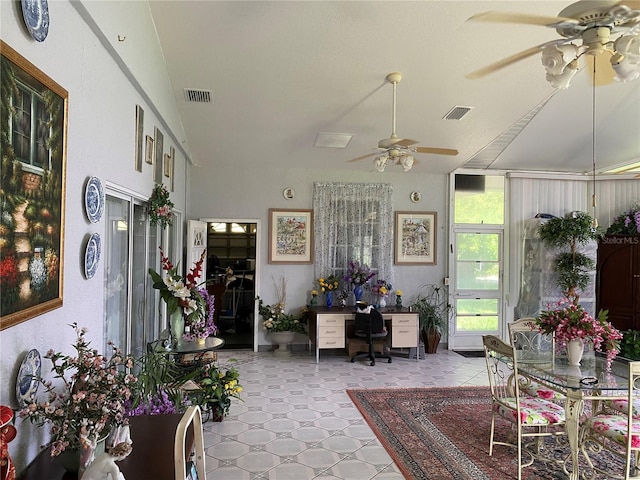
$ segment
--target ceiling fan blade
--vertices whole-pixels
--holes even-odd
[[[353,162],[365,159],[366,158],[376,155],[376,153],[370,153],[372,154],[368,154],[358,157],[348,160],[346,161],[349,162]]]
[[[526,50],[517,53],[466,75],[466,78],[471,79],[477,79],[508,66],[542,51],[542,49],[548,45],[568,43],[576,37],[571,38],[563,39],[557,39],[537,45]]]
[[[506,12],[488,11],[473,16],[468,19],[470,21],[479,21],[503,23],[514,23],[534,25],[544,26],[556,28],[560,26],[578,25],[580,21],[570,18],[545,16]]]
[[[632,10],[640,10],[640,0],[622,0],[615,5],[618,6],[626,6],[630,8]]]
[[[410,139],[400,139],[399,141],[395,143],[395,145],[403,147],[408,147],[417,143],[418,143],[418,141]]]
[[[457,149],[440,148],[434,147],[415,147],[411,149],[411,150],[417,153],[426,153],[444,155],[450,155],[454,156],[459,154]]]

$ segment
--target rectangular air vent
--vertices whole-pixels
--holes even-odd
[[[447,120],[459,120],[470,111],[474,107],[462,106],[454,106],[443,118]]]
[[[203,103],[212,103],[212,92],[209,90],[193,89],[189,89],[185,88],[184,90],[185,98],[187,102]]]

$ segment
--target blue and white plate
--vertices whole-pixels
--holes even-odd
[[[103,214],[105,202],[103,187],[100,181],[97,177],[90,177],[87,183],[85,191],[85,208],[88,219],[93,223],[99,222]]]
[[[49,27],[49,12],[47,0],[21,0],[22,12],[26,27],[32,37],[38,42],[42,42],[47,38]]]
[[[16,381],[16,398],[20,408],[31,402],[37,392],[39,384],[36,379],[41,373],[41,357],[37,349],[32,349],[25,356],[21,364]]]
[[[101,239],[99,233],[93,233],[90,237],[87,243],[84,263],[85,277],[90,280],[95,275],[101,255]]]

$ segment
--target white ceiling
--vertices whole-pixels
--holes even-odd
[[[491,168],[585,172],[592,169],[592,91],[587,70],[578,73],[569,89],[556,92],[546,81],[539,54],[478,80],[465,79],[465,74],[540,43],[559,38],[554,29],[539,26],[466,22],[469,17],[487,9],[555,16],[571,2],[561,1],[288,1],[177,1],[150,1],[150,5],[187,135],[185,146],[195,164],[240,164],[259,168],[280,167],[372,170],[372,159],[353,162],[346,161],[372,152],[378,141],[391,134],[392,86],[384,81],[387,74],[398,70],[404,76],[397,88],[397,136],[419,140],[418,145],[459,149],[458,157],[418,154],[414,172],[445,173],[463,165],[550,96],[546,106],[496,159],[490,154]],[[597,169],[640,160],[640,79],[626,84],[618,83],[596,88]],[[354,135],[346,149],[313,147],[317,132],[349,133]],[[185,102],[184,88],[210,90],[214,101],[209,104]],[[460,122],[442,119],[453,106],[474,107]]]

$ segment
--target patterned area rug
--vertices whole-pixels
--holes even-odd
[[[350,389],[346,391],[380,441],[397,464],[407,479],[450,480],[496,480],[517,479],[516,449],[504,446],[494,446],[493,456],[489,456],[490,420],[490,396],[488,387],[436,387],[423,388]],[[523,480],[568,478],[557,463],[537,461],[523,469]],[[552,439],[545,443],[545,456],[563,458],[569,453],[568,445],[557,445]],[[505,440],[510,427],[506,422],[496,423],[496,439]],[[606,460],[614,471],[618,471],[619,462],[608,456]],[[527,462],[527,455],[523,455],[523,462]]]

